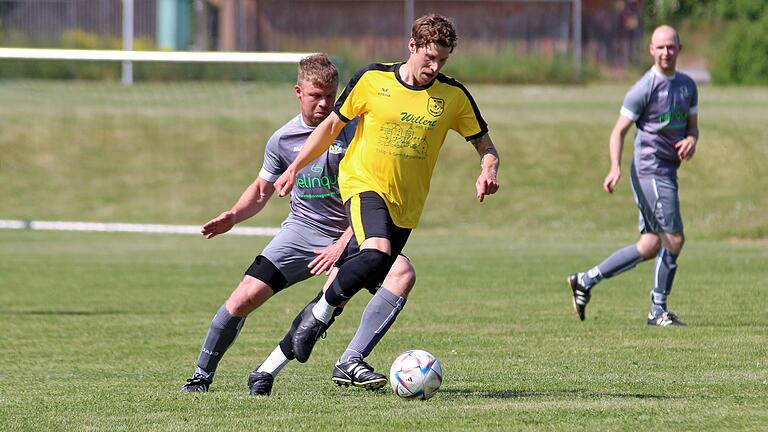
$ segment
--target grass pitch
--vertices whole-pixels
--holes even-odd
[[[445,386],[431,401],[407,402],[386,391],[371,393],[331,385],[330,370],[354,332],[368,294],[360,293],[305,365],[290,364],[277,379],[272,397],[255,399],[247,396],[246,375],[272,350],[299,309],[323,285],[316,279],[285,291],[249,317],[239,339],[222,361],[211,393],[204,395],[182,395],[177,389],[191,373],[209,322],[268,239],[226,236],[209,241],[191,236],[0,231],[0,430],[164,430],[587,430],[765,430],[768,423],[768,302],[767,298],[768,156],[768,89],[701,87],[700,91],[701,140],[696,157],[680,171],[681,198],[687,238],[670,305],[691,326],[672,330],[645,326],[652,269],[648,263],[597,287],[582,324],[571,311],[565,275],[595,265],[615,249],[634,241],[637,215],[626,178],[632,151],[628,137],[624,157],[625,177],[613,197],[600,191],[607,168],[607,139],[628,84],[575,87],[470,86],[501,152],[500,193],[478,206],[473,195],[478,163],[472,147],[451,133],[440,156],[423,219],[406,249],[418,272],[418,282],[402,315],[368,360],[382,372],[406,348],[431,350],[444,364]],[[264,144],[271,133],[298,112],[290,87],[260,84],[138,84],[130,88],[102,83],[0,81],[0,219],[201,224],[230,206],[260,170]],[[275,200],[250,225],[275,226],[287,215],[287,201]]]
[[[239,339],[223,359],[211,392],[204,395],[181,394],[178,389],[191,372],[210,319],[239,279],[251,256],[266,244],[267,238],[225,237],[209,240],[189,236],[15,231],[0,231],[0,344],[4,350],[0,379],[0,422],[5,430],[370,430],[656,430],[761,430],[768,423],[767,320],[766,287],[768,251],[763,243],[692,242],[682,257],[671,305],[690,326],[683,328],[651,328],[645,325],[652,268],[648,263],[597,287],[583,324],[572,314],[565,275],[592,264],[621,244],[599,242],[580,244],[501,241],[481,236],[470,239],[417,230],[407,248],[420,278],[402,315],[368,360],[383,371],[400,352],[414,347],[429,350],[441,360],[446,374],[442,390],[426,403],[401,400],[389,391],[370,392],[335,387],[330,380],[331,368],[354,332],[368,294],[360,293],[318,346],[307,364],[290,363],[278,377],[271,398],[253,398],[247,395],[246,375],[271,351],[300,307],[316,292],[322,281],[316,278],[281,293],[249,317]]]

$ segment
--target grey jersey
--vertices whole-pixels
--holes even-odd
[[[337,180],[339,163],[345,154],[350,141],[354,136],[357,120],[354,120],[345,126],[335,141],[323,155],[299,171],[291,193],[291,213],[289,217],[307,224],[330,236],[339,237],[348,226],[348,220],[341,198]],[[268,181],[275,182],[294,160],[314,128],[306,125],[299,114],[274,133],[266,145],[264,160],[259,176]]]
[[[664,76],[652,68],[626,93],[620,114],[636,122],[637,131],[634,143],[634,161],[639,176],[646,176],[668,178],[676,178],[680,161],[674,145],[688,135],[688,116],[698,112],[698,97],[696,84],[688,75],[678,72],[672,77]]]

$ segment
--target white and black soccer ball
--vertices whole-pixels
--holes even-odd
[[[443,373],[441,365],[437,358],[427,351],[415,349],[407,351],[396,358],[390,369],[390,383],[393,390],[400,398],[426,400],[435,395],[442,383]]]

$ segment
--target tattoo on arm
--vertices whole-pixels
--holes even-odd
[[[498,154],[492,142],[491,143],[489,139],[485,144],[482,136],[481,138],[477,138],[470,140],[470,141],[475,148],[482,159],[485,155],[490,154],[498,158]]]

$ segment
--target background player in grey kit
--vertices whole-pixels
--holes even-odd
[[[626,94],[619,116],[610,137],[610,171],[602,184],[606,192],[613,193],[621,175],[620,164],[625,135],[634,122],[638,128],[634,142],[634,156],[630,171],[631,184],[640,214],[640,238],[636,243],[618,250],[601,263],[585,272],[568,276],[568,283],[572,290],[574,310],[581,320],[585,320],[585,311],[593,287],[603,279],[612,277],[632,268],[640,262],[656,257],[650,310],[647,321],[648,325],[667,326],[686,325],[667,309],[667,298],[670,294],[677,267],[677,259],[685,241],[678,197],[677,171],[682,161],[691,159],[695,152],[699,134],[697,121],[698,103],[697,87],[689,76],[676,71],[676,59],[682,47],[678,34],[671,26],[659,26],[653,33],[649,50],[654,59],[654,65]]]
[[[324,154],[303,169],[291,196],[290,213],[278,233],[247,270],[242,280],[213,318],[196,363],[194,375],[181,387],[184,392],[206,392],[213,380],[219,361],[236,338],[248,315],[282,289],[330,269],[342,254],[352,234],[338,188],[338,167],[355,132],[355,124],[350,123]],[[233,207],[204,225],[200,232],[208,238],[227,232],[236,224],[256,215],[274,193],[273,183],[293,161],[313,129],[331,113],[338,85],[338,71],[325,54],[316,54],[301,59],[295,92],[302,111],[273,134],[266,146],[263,166],[256,180],[246,189]],[[275,375],[295,356],[292,349],[292,336],[300,317],[300,313],[285,337],[262,364],[249,375],[248,384],[251,395],[270,395]],[[407,259],[399,255],[384,283],[387,289],[399,295],[406,295],[415,281],[414,271]],[[379,308],[379,297],[374,297],[369,306]],[[307,307],[311,308],[323,291]]]

